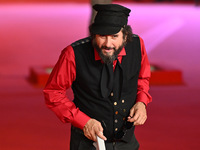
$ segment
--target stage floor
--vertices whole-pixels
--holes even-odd
[[[59,3],[47,4],[1,4],[0,7],[0,98],[0,116],[1,120],[0,127],[0,150],[53,150],[57,149],[64,150],[68,149],[69,144],[70,124],[62,124],[51,111],[46,108],[42,93],[42,88],[36,88],[27,82],[30,67],[37,66],[54,65],[58,58],[62,49],[74,41],[83,37],[88,36],[88,28],[90,17],[90,5],[87,3]],[[132,9],[129,21],[129,23],[133,28],[133,32],[140,35],[144,39],[149,59],[151,63],[170,67],[181,70],[183,74],[184,85],[178,86],[151,86],[150,92],[153,98],[153,102],[148,107],[148,119],[145,125],[136,128],[136,134],[141,146],[141,150],[195,150],[200,149],[200,123],[199,119],[200,111],[200,78],[199,80],[200,72],[200,48],[199,44],[200,34],[200,7],[196,7],[194,4],[144,3],[120,3]],[[71,91],[68,91],[71,97],[72,97]]]

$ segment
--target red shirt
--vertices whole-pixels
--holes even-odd
[[[85,114],[81,111],[75,105],[69,98],[66,94],[66,90],[70,88],[73,82],[76,78],[76,68],[75,57],[74,52],[72,46],[67,46],[62,52],[60,56],[58,61],[55,66],[44,89],[44,94],[47,106],[55,112],[57,116],[61,119],[62,122],[69,122],[73,125],[81,129],[82,129],[90,118],[90,117]],[[148,92],[149,90],[150,67],[145,48],[143,40],[140,37],[141,49],[141,67],[139,75],[137,93],[137,97],[136,102],[143,102],[146,106],[150,101],[151,103],[152,99]],[[120,61],[120,64],[122,60],[126,53],[124,47],[118,56],[119,63]],[[95,60],[99,60],[101,59],[97,51],[95,50],[94,49],[95,55]],[[113,63],[115,69],[116,61],[113,62]]]

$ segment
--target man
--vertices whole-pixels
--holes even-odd
[[[108,4],[102,5],[98,4],[93,7],[97,12],[94,23],[90,27],[91,36],[87,38],[74,42],[63,50],[58,61],[53,70],[50,76],[44,91],[47,106],[56,113],[57,116],[64,122],[68,122],[72,123],[71,132],[70,150],[77,150],[95,149],[93,142],[97,140],[96,135],[106,141],[105,142],[107,150],[137,150],[139,145],[134,135],[134,130],[136,125],[143,125],[147,118],[146,105],[151,101],[151,97],[148,92],[149,88],[150,67],[145,49],[143,40],[138,36],[132,33],[131,27],[127,25],[130,9],[116,4]],[[68,99],[66,95],[66,90],[71,87],[75,96],[73,102]]]

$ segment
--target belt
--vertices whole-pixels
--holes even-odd
[[[84,135],[83,129],[82,131],[80,128],[79,128],[72,126],[71,125],[71,129],[75,131],[75,132],[80,134],[83,135]],[[108,139],[104,142],[108,143],[121,142],[124,140],[118,139],[110,138],[112,139]]]
[[[73,126],[71,126],[71,129],[75,131],[77,133],[84,135],[83,129],[82,131],[80,128],[77,128]]]

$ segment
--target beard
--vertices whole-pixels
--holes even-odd
[[[113,63],[114,59],[115,61],[116,59],[118,56],[118,55],[121,51],[125,45],[125,42],[122,43],[122,46],[121,44],[117,50],[115,47],[100,46],[102,47],[100,47],[98,46],[95,40],[93,40],[93,45],[95,49],[96,47],[96,49],[99,54],[99,55],[104,63],[106,64],[110,64]],[[104,55],[102,51],[102,49],[108,49],[106,50],[113,49],[114,51],[113,55],[109,56]]]

